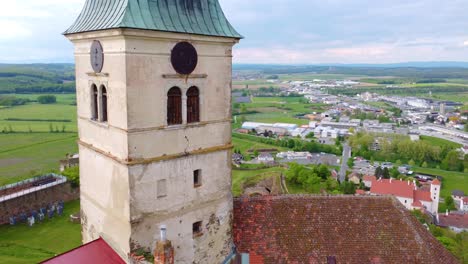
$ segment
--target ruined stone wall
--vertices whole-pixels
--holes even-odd
[[[79,197],[79,189],[73,189],[70,185],[70,183],[66,183],[58,185],[42,190],[41,190],[28,194],[9,200],[0,203],[0,224],[5,224],[9,223],[9,217],[13,215],[17,215],[22,212],[29,213],[33,210],[37,210],[42,207],[46,207],[48,204],[59,201],[61,200],[65,202],[78,199]]]

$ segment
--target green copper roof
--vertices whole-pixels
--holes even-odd
[[[218,1],[219,0],[87,0],[81,13],[75,22],[64,34],[69,34],[108,29],[117,28],[129,28],[184,33],[235,38],[242,38],[242,36],[234,29],[225,16]]]

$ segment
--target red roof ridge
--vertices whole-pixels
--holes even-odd
[[[441,182],[436,178],[437,179],[433,180],[431,184],[434,185],[441,185]]]

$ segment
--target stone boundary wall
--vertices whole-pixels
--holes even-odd
[[[79,189],[73,189],[69,182],[68,182],[45,189],[41,190],[31,193],[12,199],[0,203],[0,225],[9,223],[9,217],[25,212],[29,216],[32,210],[38,211],[40,207],[46,207],[48,204],[56,202],[60,200],[66,202],[74,200],[79,199],[80,193]]]

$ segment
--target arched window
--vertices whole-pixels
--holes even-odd
[[[193,86],[187,91],[187,122],[189,123],[193,123],[200,122],[200,109],[199,96],[199,92],[198,88]]]
[[[102,114],[101,121],[103,122],[107,122],[108,120],[108,103],[107,90],[105,86],[101,86],[101,94],[102,92],[101,99],[101,104]]]
[[[98,118],[98,90],[95,84],[93,84],[91,90],[91,119],[93,120],[97,120]]]
[[[168,125],[173,125],[182,124],[182,94],[181,90],[177,87],[174,87],[169,90],[167,97],[168,95],[167,110],[167,119]]]

